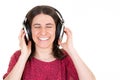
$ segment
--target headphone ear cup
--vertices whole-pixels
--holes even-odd
[[[24,21],[24,23],[23,23],[25,27],[26,36],[27,40],[32,40],[31,28],[28,22],[29,21]]]
[[[28,23],[27,25],[26,23],[26,30],[28,34],[29,40],[32,40],[31,28]]]
[[[56,33],[56,38],[62,40],[63,34],[64,32],[63,29],[64,31],[63,26],[64,28],[63,24],[59,23],[57,24]]]
[[[58,23],[56,27],[56,39],[59,39],[61,28],[62,24],[60,23]]]

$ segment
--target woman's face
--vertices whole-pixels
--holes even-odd
[[[35,41],[35,46],[41,48],[52,48],[53,42],[55,38],[55,33],[56,27],[54,26],[56,26],[54,21],[52,17],[48,15],[44,14],[40,14],[36,16],[33,18],[32,25],[32,29],[31,27],[32,32],[32,36],[34,43]]]

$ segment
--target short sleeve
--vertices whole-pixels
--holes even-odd
[[[65,80],[79,80],[78,75],[78,74],[75,67],[73,62],[71,58],[65,50],[62,50],[65,55],[66,55],[64,59],[63,58],[63,63],[65,63],[65,67],[66,71],[65,69],[66,73],[65,71],[66,74],[66,78],[68,78]]]
[[[66,63],[67,61],[66,66],[67,76],[67,80],[79,80],[77,72],[73,62],[70,57],[71,56],[67,56],[66,60],[67,59]]]
[[[8,72],[3,75],[3,79],[8,75],[15,65],[19,57],[21,52],[20,51],[19,49],[18,51],[17,51],[12,55],[10,60],[9,63],[7,71]]]

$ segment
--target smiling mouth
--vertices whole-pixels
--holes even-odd
[[[39,40],[44,41],[48,40],[50,38],[39,38]]]

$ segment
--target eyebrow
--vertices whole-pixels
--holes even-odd
[[[33,26],[38,25],[42,25],[38,23],[34,23],[36,24],[33,24]],[[45,24],[48,25],[53,25],[55,24],[49,23]]]
[[[48,23],[45,25],[54,25],[52,23]]]
[[[34,25],[33,23],[33,26],[37,25],[41,25],[39,23],[35,23]]]

